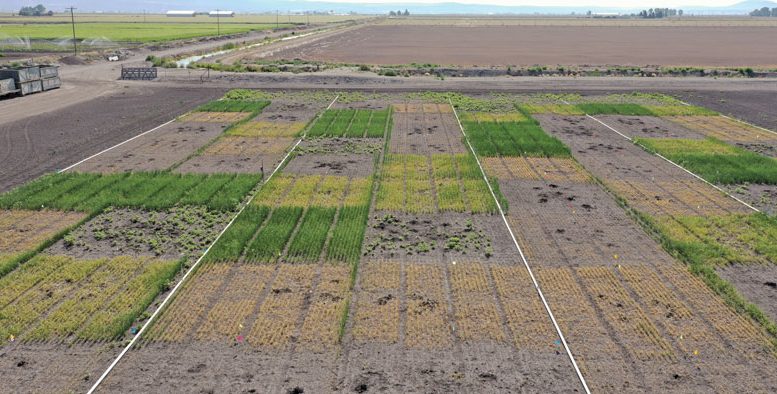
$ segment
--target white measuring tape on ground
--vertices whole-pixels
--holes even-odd
[[[577,375],[586,393],[590,394],[590,390],[584,377],[574,357],[562,331],[548,303],[532,270],[507,220],[503,209],[491,185],[478,157],[471,144],[461,122],[457,112],[450,98],[449,101],[461,132],[470,151],[473,155],[491,194],[497,206],[498,210],[514,244],[518,251],[521,259],[529,275],[534,287],[542,302],[545,310],[553,324],[554,328]]]
[[[199,265],[211,249],[220,239],[232,225],[249,204],[251,203],[258,193],[258,191],[252,195],[248,201],[244,203],[226,226],[217,236],[204,252],[189,269],[170,292],[137,333],[118,355],[91,387],[86,394],[93,394],[99,386],[121,360],[124,356],[136,343],[140,339],[142,335],[165,307]],[[264,182],[265,184],[270,181],[275,174],[282,168],[294,151],[307,136],[307,128],[304,134],[300,137]],[[338,94],[326,109],[330,109],[338,99]],[[316,120],[322,115],[320,113]]]

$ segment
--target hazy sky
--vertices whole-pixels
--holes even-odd
[[[679,6],[724,6],[734,4],[740,1],[722,0],[652,0],[648,1],[630,0],[400,0],[396,1],[384,0],[319,0],[322,1],[348,3],[384,3],[391,2],[414,3],[437,3],[454,2],[472,4],[511,5],[517,6],[522,5],[545,6],[602,6],[611,7],[634,8],[670,7]]]

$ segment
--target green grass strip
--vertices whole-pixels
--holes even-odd
[[[201,112],[258,112],[262,110],[270,104],[270,101],[231,100],[233,99],[223,99],[221,100],[212,101],[199,107],[196,111]]]
[[[654,116],[654,113],[648,109],[638,104],[621,104],[599,103],[583,103],[576,106],[589,115],[615,115],[638,116]]]

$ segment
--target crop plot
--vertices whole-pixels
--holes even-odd
[[[289,174],[312,175],[331,175],[351,177],[367,177],[373,174],[375,158],[373,154],[355,154],[343,153],[339,154],[319,153],[298,153],[294,157],[284,168],[284,172]]]
[[[472,156],[463,154],[434,154],[427,156],[404,154],[388,154],[385,159],[381,174],[381,181],[377,197],[377,209],[413,213],[456,212],[495,213],[496,206]]]
[[[706,136],[736,144],[766,143],[771,144],[777,144],[777,135],[737,121],[723,116],[673,116],[666,119],[681,126]]]
[[[294,138],[255,138],[229,135],[221,138],[208,147],[200,154],[191,158],[176,168],[174,172],[181,173],[262,173],[264,168],[269,171],[277,166],[294,142]]]
[[[290,261],[310,263],[317,262],[320,257],[328,261],[353,263],[358,261],[367,217],[372,185],[372,178],[353,178],[334,176],[308,176],[286,174],[276,177],[262,188],[252,203],[253,208],[245,211],[237,220],[237,226],[231,227],[215,247],[212,252],[216,261],[237,261],[245,254],[245,261],[260,262]]]
[[[370,219],[365,240],[365,255],[371,259],[380,259],[393,260],[400,259],[417,262],[430,262],[472,260],[479,260],[493,262],[502,262],[515,261],[509,246],[511,242],[508,235],[503,230],[503,224],[499,217],[488,215],[477,216],[464,214],[446,213],[433,216],[380,212]]]
[[[481,162],[487,174],[495,177],[500,180],[541,180],[553,183],[573,182],[582,183],[590,182],[591,178],[576,162],[570,159],[562,158],[524,157],[487,157],[481,160]]]
[[[47,241],[55,238],[58,234],[75,225],[86,218],[85,214],[72,212],[13,210],[0,210],[0,277],[14,268],[22,256],[33,252]]]
[[[344,338],[348,356],[346,372],[347,387],[365,384],[369,387],[410,387],[422,385],[430,379],[447,379],[437,368],[453,369],[461,376],[447,385],[458,389],[464,387],[488,390],[493,382],[483,376],[495,376],[503,387],[543,387],[547,368],[554,369],[568,383],[568,360],[557,355],[554,343],[557,338],[523,267],[466,262],[453,264],[423,264],[393,261],[369,260],[361,265],[357,287],[351,328]],[[518,369],[507,360],[524,359],[534,360]],[[382,376],[380,380],[369,378],[376,374]]]
[[[391,139],[389,143],[389,152],[393,154],[408,154],[427,155],[435,153],[463,154],[468,152],[461,140],[461,133],[452,108],[446,104],[394,104],[393,121],[391,132]]]
[[[210,102],[202,106],[197,109],[198,112],[231,112],[254,113],[258,113],[264,108],[271,104],[268,101],[237,100],[233,99],[223,99]]]
[[[116,173],[128,171],[144,171],[165,170],[184,160],[212,140],[221,135],[226,126],[215,123],[206,123],[174,122],[144,136],[129,142],[89,160],[75,167],[73,171],[104,173]]]
[[[574,105],[568,104],[535,103],[526,103],[518,105],[520,109],[525,112],[534,115],[546,114],[565,115],[585,115],[584,111]]]
[[[33,341],[54,340],[63,341],[72,335],[85,340],[110,340],[123,334],[139,314],[149,305],[165,284],[180,268],[180,262],[122,257],[113,259],[79,260],[63,256],[39,255],[0,280],[6,283],[0,289],[3,310],[0,314],[0,336],[4,344],[10,337]]]
[[[255,175],[238,175],[216,174],[207,176],[203,175],[180,175],[168,173],[138,173],[105,175],[82,173],[64,173],[44,177],[0,196],[0,207],[8,209],[29,209],[33,210],[54,209],[69,211],[98,212],[109,206],[133,208],[164,209],[175,206],[196,205],[205,206],[211,209],[225,211],[234,209],[255,186],[261,180]]]
[[[524,121],[502,120],[495,118],[487,121],[482,117],[478,118],[471,115],[464,115],[462,123],[477,154],[481,156],[501,156],[505,157],[516,156],[561,157],[569,157],[569,151],[561,142],[545,133],[538,123],[531,118]]]
[[[77,258],[115,257],[128,255],[135,256],[149,256],[170,259],[177,259],[199,253],[214,240],[217,234],[226,223],[228,219],[224,213],[199,207],[178,207],[167,210],[151,212],[129,209],[115,209],[109,208],[69,234],[45,251],[50,254],[67,255]]]
[[[331,137],[379,138],[383,138],[387,130],[390,126],[391,114],[391,110],[342,109],[329,109],[322,115],[310,129],[309,134],[312,137],[320,136]]]
[[[294,137],[301,133],[306,128],[306,123],[302,122],[289,122],[279,123],[267,121],[248,121],[228,130],[228,135],[246,137],[285,137],[289,138]]]

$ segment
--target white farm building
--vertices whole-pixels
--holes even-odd
[[[233,11],[224,11],[221,10],[217,11],[210,11],[209,14],[210,17],[235,17],[235,12]]]
[[[195,17],[196,15],[196,11],[182,10],[170,10],[172,11],[167,11],[166,16],[169,17]]]

